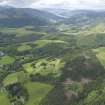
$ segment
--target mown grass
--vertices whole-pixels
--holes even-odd
[[[16,59],[10,56],[3,56],[5,57],[1,57],[0,60],[0,64],[5,65],[14,63],[15,60]]]
[[[28,103],[27,101],[26,105],[40,105],[41,100],[46,97],[46,96],[53,88],[53,86],[48,84],[40,83],[29,82],[24,85],[27,90],[28,90],[29,98]]]

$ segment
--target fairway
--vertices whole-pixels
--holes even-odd
[[[53,86],[51,85],[46,84],[42,83],[38,83],[30,82],[28,83],[26,83],[25,86],[28,91],[29,97],[29,99],[27,103],[25,104],[28,105],[41,105],[38,103],[40,103],[42,99],[46,97],[46,96],[53,88]]]

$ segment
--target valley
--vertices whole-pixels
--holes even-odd
[[[83,10],[72,12],[68,12],[69,14],[73,14],[68,16],[69,18],[60,17],[56,14],[50,13],[45,11],[41,11],[28,9],[21,9],[15,8],[14,11],[10,8],[11,9],[4,9],[0,10],[0,102],[3,105],[104,105],[105,103],[105,23],[104,25],[105,19],[105,12],[85,11],[81,11]]]

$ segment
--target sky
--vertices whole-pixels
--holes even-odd
[[[7,5],[16,7],[20,7],[22,8],[24,7],[27,8],[25,7],[30,8],[50,8],[48,7],[53,8],[59,8],[74,9],[105,9],[105,0],[0,0],[0,5],[4,5],[2,6]]]

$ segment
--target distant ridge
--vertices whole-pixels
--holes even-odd
[[[0,26],[21,26],[28,25],[41,26],[51,24],[55,21],[59,21],[57,20],[61,18],[60,17],[55,15],[56,14],[53,14],[49,12],[35,9],[27,8],[16,8],[9,6],[0,6]]]

